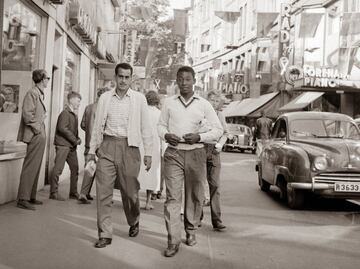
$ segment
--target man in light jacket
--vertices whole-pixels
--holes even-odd
[[[94,125],[90,145],[89,160],[95,160],[95,153],[98,158],[96,169],[97,213],[97,219],[99,240],[95,244],[95,248],[103,248],[112,243],[112,230],[111,213],[112,199],[115,180],[119,181],[121,195],[124,209],[128,224],[130,226],[129,233],[130,238],[138,235],[139,231],[139,222],[140,212],[139,193],[140,185],[138,181],[141,160],[139,148],[143,143],[144,151],[144,163],[147,170],[151,169],[152,133],[146,99],[144,95],[131,89],[130,88],[133,73],[133,69],[128,63],[119,63],[115,69],[115,73],[116,89],[104,93],[100,98],[97,107]]]

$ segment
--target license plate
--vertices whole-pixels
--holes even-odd
[[[335,183],[334,190],[336,192],[360,192],[360,183]]]

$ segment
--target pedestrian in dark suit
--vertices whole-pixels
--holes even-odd
[[[46,143],[46,138],[44,121],[46,116],[46,107],[44,103],[44,89],[46,88],[50,78],[45,70],[34,70],[32,74],[32,78],[35,84],[26,94],[23,101],[22,114],[18,137],[18,141],[24,141],[27,145],[27,150],[22,169],[20,178],[20,182],[18,192],[18,198],[17,206],[24,209],[35,210],[34,204],[39,205],[43,203],[36,199],[37,187],[38,180],[42,161]]]
[[[76,149],[78,144],[80,146],[81,140],[78,135],[78,124],[77,111],[80,105],[81,95],[76,92],[70,92],[67,97],[68,101],[68,105],[61,113],[58,118],[54,142],[56,149],[55,165],[50,180],[50,194],[49,198],[55,200],[64,201],[65,199],[61,197],[58,193],[59,177],[63,170],[66,161],[68,164],[71,172],[70,179],[70,187],[69,198],[74,199],[78,199],[79,195],[77,191],[78,171],[78,162]]]
[[[102,94],[111,89],[104,87],[106,88],[99,88],[97,92],[97,101],[87,106],[86,107],[82,119],[80,127],[85,131],[85,150],[84,154],[85,158],[85,167],[89,160],[89,155],[88,155],[90,147],[90,143],[91,135],[95,118],[95,114],[97,106],[98,99]],[[91,189],[95,176],[96,175],[91,175],[86,171],[84,171],[84,175],[81,188],[79,200],[81,204],[86,204],[91,203],[87,200],[93,200],[90,194]]]

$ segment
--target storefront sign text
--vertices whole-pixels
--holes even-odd
[[[304,80],[304,86],[317,87],[335,87],[339,86],[339,80],[347,80],[351,77],[349,75],[341,73],[336,69],[328,68],[316,68],[312,66],[306,65],[305,64],[303,68]]]
[[[289,48],[290,36],[290,16],[291,6],[288,4],[283,4],[285,3],[281,4],[281,21],[279,39],[280,44],[279,49],[279,64],[281,71],[281,75],[284,75],[289,64],[289,58],[288,58],[291,51],[290,46]]]

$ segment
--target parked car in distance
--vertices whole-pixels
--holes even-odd
[[[254,155],[256,152],[256,145],[253,138],[253,134],[252,130],[248,126],[240,124],[227,124],[227,128],[229,133],[228,136],[227,140],[224,145],[223,147],[223,151],[237,150],[241,152],[245,152],[243,151],[248,150],[251,151]]]
[[[286,199],[289,207],[295,209],[302,208],[305,202],[307,193],[311,193],[328,198],[334,198],[351,199],[360,197],[360,131],[352,118],[343,114],[324,112],[294,112],[281,115],[275,122],[270,141],[265,145],[256,167],[260,189],[267,192],[272,184],[280,188],[282,198]]]

